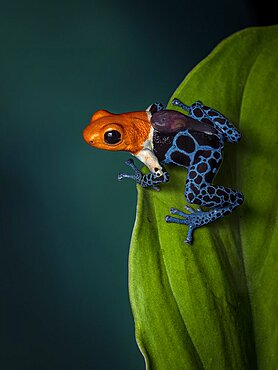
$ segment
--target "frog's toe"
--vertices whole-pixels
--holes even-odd
[[[133,166],[134,164],[134,160],[131,158],[125,161],[125,165],[129,166]]]
[[[165,221],[168,223],[171,223],[186,224],[186,220],[175,217],[173,217],[168,215],[165,217]]]
[[[134,172],[137,176],[138,177],[140,177],[141,179],[142,175],[141,171],[137,168],[133,159],[131,158],[125,161],[125,165],[126,165],[132,168]]]
[[[129,178],[135,180],[135,176],[131,174],[121,173],[119,173],[117,179],[118,177],[119,182],[120,181],[124,178]]]
[[[187,218],[188,214],[185,213],[175,208],[171,208],[170,211],[171,214],[178,215],[182,217]]]
[[[188,212],[193,213],[202,212],[202,209],[199,207],[198,207],[195,209],[192,207],[188,205],[185,205],[185,208]]]
[[[196,211],[190,206],[188,205],[185,205],[185,208],[188,212],[193,213]]]
[[[173,215],[177,215],[182,217],[183,218],[173,217],[169,215],[168,214],[165,218],[165,221],[168,223],[174,223],[183,224],[187,224],[188,222],[188,217],[189,215],[177,209],[173,208],[170,209],[170,214]]]
[[[124,177],[124,174],[123,173],[119,173],[117,177],[117,178],[120,182]]]
[[[186,238],[184,242],[190,245],[192,244],[193,236],[193,234],[194,228],[193,228],[189,226],[188,233]]]

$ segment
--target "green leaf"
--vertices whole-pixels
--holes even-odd
[[[183,243],[187,232],[187,226],[166,223],[164,219],[171,207],[183,209],[185,204],[184,189],[186,170],[179,168],[168,167],[171,178],[169,183],[161,186],[161,192],[138,188],[138,201],[137,216],[131,243],[129,264],[130,298],[134,316],[137,342],[145,358],[148,369],[168,370],[193,369],[260,369],[264,370],[277,369],[278,355],[278,242],[276,222],[277,196],[277,161],[278,83],[278,26],[251,28],[237,33],[226,39],[188,75],[173,95],[189,105],[198,99],[220,111],[238,126],[244,138],[238,145],[227,144],[225,148],[225,160],[215,183],[241,190],[245,196],[245,203],[232,214],[216,222],[195,231],[193,246]]]

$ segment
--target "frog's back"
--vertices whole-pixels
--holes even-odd
[[[214,152],[216,157],[222,156],[223,142],[218,135],[211,133],[207,133],[200,131],[196,131],[192,128],[184,130],[174,133],[166,134],[154,129],[153,138],[153,150],[159,161],[160,161],[166,164],[174,164],[188,168],[192,163],[196,162],[196,156],[198,160],[202,157],[206,158],[213,157]]]

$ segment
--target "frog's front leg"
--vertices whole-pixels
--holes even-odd
[[[161,183],[164,183],[169,181],[169,175],[165,169],[161,167],[161,172],[157,173],[150,172],[146,174],[142,174],[142,172],[136,167],[134,162],[133,159],[129,159],[124,163],[129,166],[134,170],[134,174],[130,174],[120,173],[118,176],[118,180],[122,180],[124,178],[128,178],[133,179],[133,180],[144,188],[150,187],[158,191],[160,190],[158,186],[157,185]]]

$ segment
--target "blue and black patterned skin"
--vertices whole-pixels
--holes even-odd
[[[194,229],[198,228],[231,213],[237,207],[243,203],[243,193],[223,186],[212,185],[212,182],[222,162],[224,142],[237,143],[241,138],[241,134],[226,117],[219,112],[202,104],[199,100],[191,106],[187,106],[177,99],[173,99],[173,104],[187,111],[188,115],[172,110],[163,110],[161,103],[156,103],[149,108],[151,115],[151,123],[154,129],[153,136],[153,152],[161,164],[169,164],[182,166],[188,169],[184,194],[188,203],[209,208],[208,212],[199,209],[195,210],[189,206],[185,206],[189,214],[173,208],[170,209],[171,215],[176,215],[181,217],[166,216],[166,222],[188,225],[188,232],[185,242],[191,244]],[[136,168],[133,161],[129,160],[125,163],[129,165],[135,170],[134,176],[122,174],[118,178],[131,177],[143,187],[151,187],[157,189],[157,184],[169,181],[169,176],[164,168],[162,175],[158,176],[151,172],[144,175]]]

